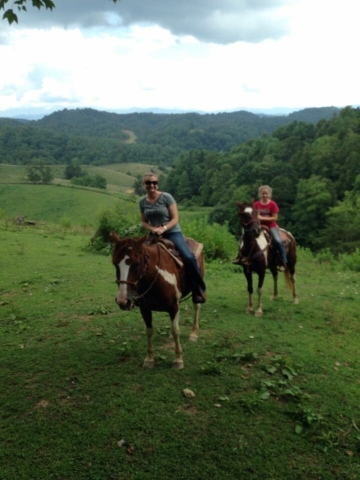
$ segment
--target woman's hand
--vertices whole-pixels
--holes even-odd
[[[153,233],[159,236],[163,234],[166,230],[167,229],[166,226],[163,226],[159,225],[161,226],[157,226],[153,228],[152,233]]]

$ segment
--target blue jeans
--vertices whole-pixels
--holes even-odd
[[[270,233],[278,248],[283,262],[286,264],[287,262],[287,260],[285,248],[281,239],[279,229],[278,227],[274,227],[269,229],[270,231]]]
[[[206,287],[201,275],[200,270],[195,257],[187,245],[183,235],[181,232],[173,232],[169,231],[164,233],[163,237],[172,241],[179,253],[182,260],[183,260],[188,277],[193,287],[200,287],[205,293]]]

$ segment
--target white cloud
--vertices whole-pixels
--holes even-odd
[[[155,23],[139,24],[130,19],[121,26],[114,27],[85,29],[78,27],[41,29],[7,28],[0,46],[0,56],[3,67],[0,79],[0,111],[4,112],[10,109],[40,108],[55,110],[63,108],[90,107],[107,110],[162,108],[187,110],[218,111],[238,109],[264,109],[276,107],[298,109],[310,106],[340,106],[360,104],[357,50],[360,34],[357,25],[357,8],[353,0],[299,0],[295,2],[279,2],[279,10],[265,8],[263,1],[252,2],[252,10],[245,9],[244,14],[250,33],[261,28],[273,33],[261,41],[239,41],[227,44],[203,42],[194,35],[177,35]],[[212,28],[223,32],[222,26],[227,23],[230,31],[236,26],[237,16],[229,17],[226,9],[217,11],[211,8],[204,17],[205,21],[212,15]],[[286,16],[288,33],[284,37],[284,28],[279,24],[279,36],[274,33],[274,26]],[[116,25],[117,17],[110,13],[107,20]],[[229,9],[233,2],[229,0],[223,4]],[[163,0],[157,0],[158,7]],[[199,9],[200,3],[193,3]]]

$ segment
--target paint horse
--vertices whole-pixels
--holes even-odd
[[[278,292],[278,269],[280,262],[280,254],[272,241],[270,236],[262,227],[257,217],[257,213],[252,204],[236,202],[238,209],[238,214],[243,231],[243,235],[240,250],[243,266],[243,270],[247,281],[248,301],[247,313],[253,313],[253,282],[252,273],[258,274],[258,285],[257,289],[258,299],[258,303],[255,312],[255,316],[259,317],[263,314],[262,307],[262,289],[267,268],[271,271],[273,278],[273,292],[271,300],[276,300]],[[293,297],[293,303],[297,304],[299,300],[296,292],[295,277],[295,267],[297,258],[296,253],[296,241],[290,232],[280,229],[280,235],[285,246],[287,257],[287,267],[284,273],[286,285],[291,292]]]
[[[152,311],[167,312],[171,320],[171,331],[175,344],[175,359],[173,365],[175,369],[183,369],[182,348],[180,342],[179,318],[180,314],[180,301],[191,292],[190,283],[185,274],[183,264],[179,258],[167,248],[163,242],[168,242],[173,246],[172,242],[161,240],[148,244],[148,237],[121,238],[114,232],[112,235],[113,245],[112,261],[116,269],[116,281],[118,285],[118,292],[115,300],[121,310],[131,310],[134,306],[138,306],[146,326],[147,344],[147,352],[143,367],[148,368],[153,368],[155,359],[152,338],[153,333],[152,316]],[[204,274],[204,261],[202,245],[191,239],[185,239],[197,259],[202,276]],[[190,337],[190,341],[196,341],[198,337],[200,308],[200,304],[194,304],[194,316],[192,330]]]

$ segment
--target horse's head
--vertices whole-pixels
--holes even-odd
[[[116,282],[118,285],[118,293],[115,300],[116,302],[122,310],[130,310],[134,307],[135,295],[138,283],[143,273],[144,267],[144,261],[145,255],[142,250],[142,246],[147,236],[134,238],[120,238],[117,234],[112,232],[113,250],[112,261],[116,269]]]
[[[236,200],[236,204],[238,208],[238,213],[241,225],[245,233],[249,234],[251,237],[256,238],[259,236],[262,230],[261,225],[257,217],[257,213],[252,204],[248,203],[241,203]]]

